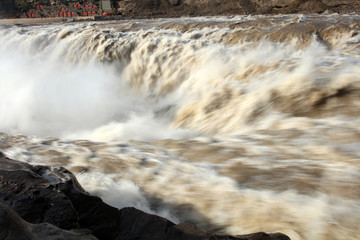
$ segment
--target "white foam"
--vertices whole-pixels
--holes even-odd
[[[331,51],[316,41],[304,50],[298,50],[296,46],[260,41],[254,48],[239,40],[238,44],[230,46],[218,40],[224,36],[235,34],[237,30],[231,30],[227,28],[207,28],[195,29],[183,33],[175,30],[152,29],[133,32],[118,32],[113,29],[100,29],[95,25],[78,24],[69,26],[31,27],[25,30],[13,29],[1,29],[2,36],[0,52],[1,93],[3,100],[0,104],[1,117],[0,130],[12,134],[22,133],[30,135],[69,137],[105,141],[136,139],[186,138],[193,135],[175,128],[184,128],[196,133],[216,135],[238,134],[251,130],[272,126],[274,119],[286,118],[292,115],[291,107],[289,115],[274,111],[273,98],[281,98],[288,104],[296,106],[303,104],[303,111],[307,111],[316,97],[330,95],[339,89],[350,86],[357,87],[359,80],[359,58],[355,56],[346,56],[335,50]],[[301,95],[309,95],[309,98],[297,99]],[[237,18],[218,21],[239,21]],[[200,18],[195,20],[201,22],[206,20]],[[342,37],[349,39],[348,33]]]

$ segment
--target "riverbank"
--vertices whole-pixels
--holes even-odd
[[[296,13],[311,14],[333,13],[344,14],[360,14],[360,4],[358,1],[342,0],[274,0],[269,1],[259,0],[227,0],[223,1],[217,0],[205,0],[201,1],[185,0],[159,0],[155,1],[149,0],[123,0],[119,1],[113,1],[113,14],[118,18],[143,18],[194,16],[240,15],[277,14],[292,14]],[[78,1],[64,1],[60,3],[47,1],[39,1],[29,4],[20,4],[18,0],[10,4],[0,3],[0,18],[8,19],[25,18],[45,18],[52,22],[51,18],[59,18],[55,21],[65,21],[70,17],[76,18],[83,17],[98,17],[102,16],[103,10],[99,1],[86,1],[82,0]]]

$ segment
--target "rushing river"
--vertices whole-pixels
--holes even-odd
[[[203,230],[234,234],[243,234],[258,231],[283,232],[294,240],[342,240],[360,239],[360,19],[357,15],[282,15],[278,16],[250,16],[110,21],[106,22],[0,25],[0,149],[9,157],[30,163],[65,167],[73,172],[87,191],[100,196],[108,203],[117,207],[131,206],[166,217],[175,222],[185,221],[194,223]]]

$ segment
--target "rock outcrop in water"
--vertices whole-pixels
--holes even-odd
[[[359,1],[347,0],[201,0],[203,1],[195,0],[114,0],[112,3],[115,14],[123,16],[134,17],[155,17],[213,15],[246,14],[276,14],[280,13],[284,14],[293,13],[322,13],[326,12],[331,13],[359,13],[360,5]],[[3,0],[0,4],[0,18],[7,18],[11,17],[16,18],[22,17],[23,18],[66,17],[93,16],[102,14],[100,0],[94,0],[89,1],[81,0],[19,0]],[[93,4],[97,7],[92,9]]]
[[[7,240],[38,239],[48,240],[57,239],[76,239],[80,240],[107,239],[119,239],[174,240],[228,239],[239,240],[288,240],[288,237],[280,233],[273,234],[259,233],[237,236],[216,235],[199,230],[194,225],[183,223],[177,225],[161,217],[145,213],[134,208],[124,208],[119,210],[108,205],[99,198],[88,194],[84,191],[72,173],[61,167],[34,166],[6,158],[0,151],[0,239]]]

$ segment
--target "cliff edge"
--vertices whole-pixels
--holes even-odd
[[[96,0],[77,0],[4,0],[0,2],[0,18],[38,18],[61,17],[75,17],[96,16],[108,14],[104,8],[106,1],[111,5],[111,15],[117,15],[127,17],[168,17],[191,16],[230,15],[264,14],[319,13],[351,13],[360,14],[360,2],[351,0],[119,0],[104,1]]]

